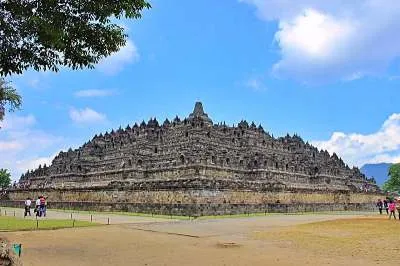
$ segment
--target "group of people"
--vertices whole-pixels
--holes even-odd
[[[42,195],[38,197],[35,202],[34,212],[37,218],[38,217],[46,217],[47,202],[45,197]],[[28,197],[25,201],[24,206],[25,204],[25,208],[24,217],[29,216],[27,215],[31,216],[31,211],[32,199]]]
[[[393,215],[394,219],[396,219],[396,209],[399,214],[398,213],[398,218],[400,221],[400,197],[397,199],[391,199],[387,198],[382,201],[380,198],[376,204],[381,215],[383,213],[383,209],[385,209],[387,215],[389,215],[389,221]]]

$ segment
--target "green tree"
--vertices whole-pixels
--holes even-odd
[[[112,18],[121,19],[119,18],[137,19],[141,17],[141,10],[151,8],[150,4],[144,0],[67,0],[12,0],[8,1],[0,1],[0,77],[15,73],[19,74],[31,67],[36,70],[47,70],[58,71],[60,66],[72,67],[72,69],[91,68],[101,59],[118,50],[125,45],[127,36],[124,32],[124,28],[112,22]]]
[[[11,182],[11,174],[6,170],[8,169],[0,169],[0,188],[6,188],[10,186]]]
[[[3,120],[7,106],[9,111],[13,111],[20,108],[22,101],[21,97],[13,87],[2,78],[0,78],[0,121]]]
[[[10,110],[18,109],[21,104],[21,98],[11,86],[7,85],[3,78],[8,75],[15,74],[21,74],[25,70],[32,68],[38,71],[43,70],[49,70],[57,72],[61,66],[69,67],[73,69],[92,68],[103,58],[118,50],[126,44],[127,36],[123,28],[115,23],[113,19],[140,19],[142,10],[152,8],[146,0],[22,0],[0,0],[0,71],[1,85],[6,87],[0,95],[0,121],[4,116],[6,103],[10,106]]]
[[[389,179],[384,183],[383,188],[386,191],[400,191],[400,163],[396,164],[394,164],[389,168],[389,172],[388,173]]]

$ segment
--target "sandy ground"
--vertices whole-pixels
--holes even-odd
[[[125,223],[86,228],[76,228],[47,231],[2,233],[11,241],[24,244],[22,259],[25,265],[253,265],[400,265],[400,237],[400,222],[374,216],[361,219],[365,215],[272,215],[263,217],[221,219],[193,221],[154,221]]]

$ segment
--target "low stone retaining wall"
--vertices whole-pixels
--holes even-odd
[[[172,204],[176,203],[185,204],[247,204],[254,205],[279,202],[283,204],[312,203],[368,203],[375,202],[384,195],[369,193],[353,193],[347,192],[317,191],[263,191],[233,190],[203,189],[156,190],[125,190],[124,188],[116,189],[105,188],[101,189],[97,188],[85,189],[55,189],[33,190],[13,190],[8,192],[7,197],[1,198],[0,200],[23,200],[29,197],[34,198],[40,195],[44,195],[52,202],[87,202],[126,203],[157,204]]]
[[[334,211],[373,211],[376,205],[372,203],[301,203],[281,204],[277,203],[259,204],[231,204],[227,203],[217,204],[187,204],[145,203],[115,203],[93,202],[86,201],[84,202],[54,202],[50,201],[48,204],[48,209],[66,209],[92,211],[119,211],[141,213],[186,216],[191,216],[226,215],[257,213],[286,213],[309,212]],[[24,204],[23,201],[1,200],[0,206],[7,207],[12,207],[23,208]]]

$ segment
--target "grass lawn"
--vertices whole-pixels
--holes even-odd
[[[237,218],[254,217],[263,216],[280,215],[284,214],[289,215],[328,215],[332,214],[343,215],[351,215],[358,214],[361,212],[353,211],[319,211],[317,212],[305,212],[283,213],[263,213],[265,212],[258,213],[240,214],[236,214],[228,215],[230,214],[220,215],[210,215],[197,217],[198,220],[218,219],[229,218]],[[118,211],[87,211],[68,209],[48,209],[50,210],[68,213],[73,213],[101,215],[111,214],[112,215],[121,215],[143,217],[148,217],[168,219],[179,220],[189,220],[195,218],[192,216],[164,215],[158,214],[141,213]],[[6,210],[14,211],[15,208],[4,207],[0,207],[3,211]],[[376,212],[369,212],[367,211],[362,213],[378,214]]]
[[[400,260],[400,239],[398,236],[400,233],[400,222],[397,220],[389,220],[385,214],[375,217],[347,219],[311,223],[275,229],[268,231],[259,231],[252,234],[255,239],[273,241],[285,244],[300,250],[306,250],[315,254],[323,255],[328,253],[335,256],[363,257],[373,260],[379,265],[379,261],[386,261],[392,263],[384,265],[397,265]]]
[[[0,216],[0,231],[12,231],[35,230],[47,230],[64,228],[79,227],[84,227],[97,225],[96,223],[86,222],[87,221],[67,220],[61,220],[41,219],[35,220],[12,217]]]
[[[125,211],[85,211],[69,209],[48,209],[51,210],[69,213],[82,213],[102,215],[108,214],[115,215],[135,216],[142,217],[149,217],[158,218],[169,219],[182,220],[186,220],[193,219],[193,217],[186,216],[170,215],[151,214],[147,213],[123,212]]]
[[[261,216],[282,215],[284,214],[289,215],[331,215],[335,214],[340,215],[351,215],[358,214],[361,212],[353,211],[321,211],[319,212],[305,212],[283,213],[268,213],[261,212],[263,213],[236,214],[228,215],[230,214],[220,215],[210,215],[197,217],[196,219],[201,220],[215,219],[230,218],[234,218],[257,217]],[[121,215],[131,216],[146,217],[162,218],[166,219],[183,220],[187,220],[195,218],[192,216],[163,215],[157,214],[140,213],[117,211],[85,211],[66,209],[53,209],[51,210],[66,212],[79,213],[98,214],[102,215],[106,214]],[[374,212],[364,212],[367,213],[374,214]]]

